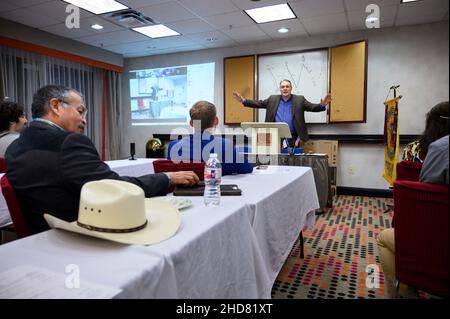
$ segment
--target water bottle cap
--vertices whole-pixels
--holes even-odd
[[[217,158],[218,157],[217,153],[210,153],[210,157],[213,158]]]

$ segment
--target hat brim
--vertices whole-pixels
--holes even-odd
[[[127,233],[109,233],[94,231],[78,226],[76,221],[70,223],[48,214],[44,214],[44,217],[51,228],[57,228],[85,235],[125,244],[129,244],[152,245],[163,241],[173,236],[179,228],[181,223],[181,218],[180,213],[176,207],[169,203],[159,200],[155,200],[145,199],[146,214],[148,222],[145,228],[135,232]]]

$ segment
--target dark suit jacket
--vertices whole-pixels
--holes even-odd
[[[114,179],[130,182],[139,186],[144,190],[146,197],[164,195],[168,192],[169,181],[167,176],[163,173],[143,176],[137,178],[120,176],[109,168],[100,158],[94,146],[89,138],[81,134],[67,132],[44,122],[33,121],[9,147],[5,157],[8,169],[8,178],[15,190],[31,232],[36,233],[49,228],[43,217],[45,212],[67,221],[73,221],[77,219],[81,187],[87,182],[103,179]]]
[[[305,141],[309,139],[307,129],[305,123],[304,111],[314,112],[318,112],[326,110],[326,107],[320,104],[314,104],[306,100],[305,96],[299,95],[295,95],[291,95],[292,100],[292,104],[293,124],[296,132],[302,141]],[[281,96],[282,95],[271,95],[268,99],[264,100],[244,100],[243,105],[247,107],[258,108],[266,108],[266,113],[265,122],[274,122]]]

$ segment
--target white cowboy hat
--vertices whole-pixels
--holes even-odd
[[[78,220],[70,223],[45,213],[44,217],[51,228],[58,228],[86,235],[113,241],[126,244],[137,244],[148,245],[158,243],[169,238],[174,235],[180,226],[181,220],[179,211],[170,203],[163,201],[145,199],[143,189],[131,183],[115,180],[105,179],[86,183],[81,189]]]

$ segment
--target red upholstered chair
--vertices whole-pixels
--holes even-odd
[[[6,176],[7,175],[3,175],[0,180],[1,189],[7,205],[9,210],[14,227],[17,237],[17,238],[21,238],[26,237],[30,234],[29,230],[22,212],[22,210],[18,201],[14,190]]]
[[[6,173],[6,166],[5,159],[0,157],[0,173]]]
[[[397,175],[396,180],[398,180],[419,181],[419,177],[422,166],[422,163],[411,162],[409,161],[402,161],[397,163],[397,165],[396,169]]]
[[[418,182],[419,180],[420,172],[422,167],[422,163],[419,163],[408,161],[403,160],[403,161],[398,162],[396,166],[396,180],[401,180],[414,181]],[[394,227],[394,224],[395,216],[394,214],[392,221],[391,226]],[[394,207],[390,207],[391,210]]]
[[[186,161],[174,162],[171,160],[154,160],[153,163],[155,173],[165,172],[188,171],[192,171],[198,176],[200,181],[204,181],[204,172],[205,162],[194,162]],[[174,187],[172,186],[168,192],[173,192]]]
[[[449,193],[448,185],[441,185],[399,180],[394,183],[395,236],[395,270],[396,280],[394,280],[393,297],[397,296],[399,282],[403,283],[434,295],[448,297],[449,287]]]

